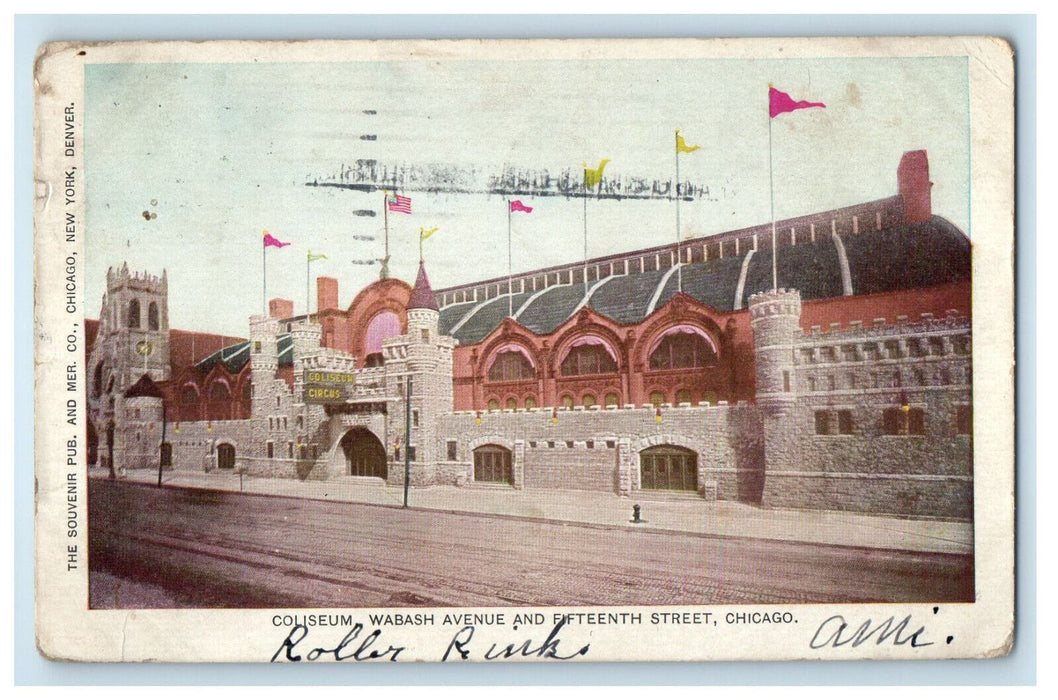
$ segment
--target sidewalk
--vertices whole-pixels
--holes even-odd
[[[693,496],[641,493],[632,498],[598,492],[554,490],[516,490],[501,486],[449,486],[411,487],[408,505],[421,509],[539,519],[609,527],[677,531],[709,536],[750,538],[909,551],[964,554],[972,552],[973,530],[971,523],[912,519],[838,512],[767,509],[733,501],[706,501]],[[243,493],[329,500],[401,507],[404,488],[383,485],[379,480],[344,477],[326,481],[247,477],[242,480]],[[163,473],[163,485],[229,491],[240,491],[240,476],[232,473],[173,471]],[[126,480],[141,483],[157,484],[157,471],[128,469]],[[631,524],[632,504],[640,504],[642,524]],[[91,469],[90,478],[108,478],[107,469]]]

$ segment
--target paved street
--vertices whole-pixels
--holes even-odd
[[[136,483],[91,479],[89,487],[91,607],[320,607],[701,604],[790,602],[957,601],[972,600],[972,556],[871,549],[651,531],[475,514],[466,514],[175,488],[160,489]]]

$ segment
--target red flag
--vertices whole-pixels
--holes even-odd
[[[387,205],[388,211],[409,214],[411,214],[411,199],[412,198],[394,194],[387,197]]]
[[[815,107],[825,108],[825,103],[802,101],[795,101],[787,94],[769,86],[770,110],[770,117],[773,118],[780,114],[797,110]]]
[[[272,236],[268,231],[264,231],[263,242],[264,247],[272,246],[280,248],[284,247],[291,244],[288,242],[283,242]]]
[[[510,202],[510,212],[519,212],[532,213],[533,208],[525,205],[519,200],[514,200]]]

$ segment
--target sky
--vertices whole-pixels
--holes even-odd
[[[383,255],[382,195],[306,185],[360,158],[395,164],[454,167],[484,176],[509,166],[557,171],[609,158],[606,176],[668,180],[674,176],[673,129],[701,149],[680,156],[680,180],[709,185],[709,196],[680,204],[680,236],[706,236],[771,221],[771,205],[780,219],[895,195],[896,169],[903,151],[924,149],[929,153],[934,211],[970,234],[967,65],[964,57],[915,59],[444,61],[305,63],[95,64],[85,68],[86,313],[96,318],[110,265],[168,274],[170,327],[246,336],[249,315],[262,312],[262,230],[292,245],[267,251],[267,296],[293,299],[296,314],[306,309],[306,250],[329,256],[312,264],[311,307],[315,310],[315,276],[337,277],[342,307],[378,275],[378,267],[352,263]],[[418,261],[419,228],[439,228],[424,244],[425,262],[435,289],[508,274],[506,201],[498,195],[412,192],[412,215],[390,214],[391,275],[413,282]],[[512,217],[511,254],[514,273],[582,259],[585,233],[584,202],[560,197],[522,198],[535,211]],[[592,257],[674,242],[677,212],[672,201],[590,200],[587,205],[587,253]],[[799,110],[768,121],[768,83],[798,99],[825,103],[827,108]],[[356,216],[357,210],[376,210],[376,217]]]

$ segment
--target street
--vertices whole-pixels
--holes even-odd
[[[317,607],[668,605],[839,602],[973,601],[973,555],[921,553],[710,536],[466,514],[166,487],[93,479],[89,483],[90,606],[96,608],[177,607]]]

